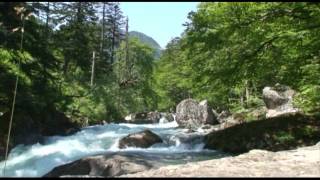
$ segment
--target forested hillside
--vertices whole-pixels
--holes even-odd
[[[16,112],[24,111],[29,114],[50,113],[49,109],[57,109],[65,113],[74,119],[88,119],[92,121],[105,119],[110,121],[120,119],[122,115],[129,111],[142,110],[141,106],[147,105],[147,100],[141,98],[143,93],[149,93],[150,89],[147,79],[152,70],[153,49],[134,39],[128,39],[126,32],[126,20],[123,16],[118,3],[75,2],[71,3],[59,2],[37,3],[17,3],[2,2],[0,6],[1,10],[0,20],[1,24],[1,45],[0,54],[1,58],[0,91],[1,112],[9,112],[11,107],[15,82],[15,76],[19,77],[16,107]],[[91,69],[94,60],[94,73]]]
[[[155,94],[152,89],[150,78],[152,73],[155,50],[136,39],[128,37],[128,21],[123,16],[118,3],[74,2],[36,2],[30,3],[8,2],[0,2],[0,125],[0,157],[5,151],[7,137],[11,136],[9,150],[17,144],[31,144],[41,141],[41,136],[62,135],[67,135],[82,127],[103,122],[120,122],[127,113],[142,111],[156,107]],[[12,116],[12,131],[10,135],[9,129]]]
[[[130,37],[135,37],[137,38],[142,42],[149,45],[150,46],[156,50],[155,58],[157,59],[160,58],[161,54],[161,48],[159,44],[151,37],[148,36],[143,33],[135,31],[130,31],[129,34]]]
[[[30,3],[2,2],[0,14],[0,112],[8,115],[11,111],[16,80],[19,77],[17,92],[15,114],[26,114],[35,120],[43,115],[58,111],[63,113],[71,119],[84,125],[103,121],[111,122],[120,120],[129,113],[158,110],[165,111],[173,110],[179,101],[189,97],[199,100],[207,99],[212,106],[219,111],[227,109],[233,112],[239,112],[264,105],[261,98],[262,88],[278,83],[287,85],[298,91],[295,103],[307,112],[318,112],[320,107],[320,62],[319,58],[320,8],[319,3],[253,3],[200,3],[197,11],[188,15],[190,22],[185,24],[186,29],[182,36],[171,40],[162,54],[159,61],[154,62],[155,49],[134,38],[129,38],[127,19],[123,17],[119,3],[77,2],[36,2]],[[3,127],[7,127],[8,120],[2,120]]]

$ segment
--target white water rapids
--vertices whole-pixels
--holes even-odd
[[[185,129],[175,128],[178,126],[176,122],[166,122],[160,121],[160,124],[129,124],[125,123],[119,124],[112,124],[98,125],[86,127],[74,134],[69,136],[52,136],[46,138],[43,144],[39,144],[39,143],[27,146],[19,145],[12,149],[9,155],[6,165],[5,174],[3,174],[4,161],[0,162],[0,177],[40,177],[51,171],[55,167],[72,162],[74,161],[88,156],[101,154],[109,152],[130,152],[161,153],[167,154],[178,153],[188,153],[211,152],[216,152],[212,150],[204,150],[203,148],[204,144],[201,142],[197,143],[184,143],[176,139],[174,144],[168,143],[170,138],[177,134],[184,134]],[[117,147],[119,139],[131,133],[145,130],[143,129],[148,128],[153,132],[160,136],[164,141],[164,143],[156,144],[148,148],[136,148],[118,149]]]

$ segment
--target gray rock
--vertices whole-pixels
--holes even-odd
[[[300,112],[300,110],[296,108],[293,107],[293,103],[292,103],[294,95],[295,95],[295,91],[290,88],[290,87],[277,84],[275,87],[265,87],[263,90],[263,99],[268,109],[266,115],[267,118],[279,116],[285,114],[295,113]]]
[[[212,111],[215,117],[218,117],[219,115],[219,114],[216,110],[212,109]]]
[[[152,123],[156,123],[156,121],[154,117],[150,118],[150,116],[148,112],[138,112],[140,113],[135,113],[129,114],[129,115],[125,117],[125,119],[128,123],[143,124]]]
[[[148,118],[151,122],[155,123],[158,123],[160,118],[161,118],[161,113],[159,112],[148,112],[147,115],[147,120]]]
[[[228,117],[232,116],[232,114],[228,111],[225,110],[223,111],[219,114],[218,113],[217,119],[219,123],[223,123],[227,121]]]
[[[152,169],[134,174],[124,175],[120,177],[129,177],[133,178],[146,177],[165,177],[163,178],[172,177],[214,177],[320,177],[319,164],[320,166],[319,157],[319,147],[310,146],[312,147],[307,147],[299,148],[293,151],[285,151],[273,152],[262,150],[251,150],[250,152],[239,155],[208,160],[197,162],[190,162],[186,164],[172,165],[167,166],[156,169]]]
[[[183,134],[177,134],[171,137],[170,136],[169,143],[171,145],[177,145],[175,146],[182,144],[198,144],[203,142],[204,136],[203,134],[193,133],[186,134],[182,133]]]
[[[169,121],[167,122],[171,122],[174,121],[174,117],[173,113],[168,113],[162,112],[160,113],[161,117],[161,118],[165,118],[165,119]]]
[[[163,117],[167,119],[168,121],[169,122],[174,121],[174,118],[172,113],[159,112],[155,111],[153,112],[145,112],[133,113],[128,115],[124,118],[127,123],[144,124],[155,123],[159,123],[159,120]]]
[[[216,118],[213,113],[212,110],[212,109],[208,104],[207,100],[204,100],[199,103],[199,109],[202,116],[203,122],[202,120],[203,124],[215,124]]]
[[[213,113],[212,110],[208,104],[206,100],[202,101],[198,104],[196,100],[190,99],[185,99],[178,104],[176,110],[176,120],[180,127],[192,129],[196,130],[200,127],[205,124],[210,124],[214,125],[219,123]]]
[[[43,177],[112,177],[116,176],[144,171],[149,169],[154,166],[150,162],[142,160],[140,156],[134,155],[130,156],[126,155],[108,154],[110,155],[99,155],[81,159],[55,168]]]
[[[219,130],[220,130],[231,127],[238,124],[244,123],[244,118],[245,120],[244,114],[240,113],[236,113],[232,114],[228,111],[223,110],[217,117],[218,122],[219,120],[220,126],[214,129]]]
[[[128,135],[119,140],[119,148],[122,149],[128,147],[136,147],[147,148],[153,145],[154,144],[163,142],[161,138],[150,130],[146,129],[146,130]]]

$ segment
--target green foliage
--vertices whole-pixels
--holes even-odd
[[[300,92],[301,93],[297,94],[294,100],[294,102],[299,108],[308,113],[317,112],[319,112],[320,110],[320,85],[306,85],[301,87]]]
[[[291,134],[287,132],[283,131],[280,131],[275,134],[274,135],[274,139],[280,143],[289,143],[295,140],[295,137]]]
[[[123,115],[134,112],[139,112],[154,109],[155,94],[151,88],[151,75],[153,71],[153,64],[154,58],[153,54],[155,50],[145,44],[141,43],[137,38],[130,38],[128,44],[128,52],[129,56],[127,57],[126,51],[126,47],[124,41],[121,45],[117,53],[117,61],[114,65],[115,72],[118,83],[119,88],[117,90],[119,94],[119,100],[118,104],[121,106],[119,110],[121,111]]]
[[[11,51],[1,48],[0,49],[0,59],[2,60],[0,63],[0,68],[3,70],[1,74],[5,75],[9,76],[8,75],[12,77],[17,76],[22,79],[22,82],[27,83],[25,84],[31,86],[31,80],[29,76],[19,68],[18,63],[19,59],[20,60],[22,65],[27,65],[27,64],[32,62],[32,57],[26,52],[21,53],[17,51]],[[5,77],[2,78],[5,79]],[[13,62],[16,61],[15,63]]]
[[[147,44],[151,47],[155,49],[155,56],[154,54],[155,59],[159,59],[161,55],[161,48],[159,44],[151,37],[148,36],[143,33],[135,31],[130,31],[129,33],[129,37],[134,37],[138,38],[141,42]]]
[[[309,111],[313,108],[319,111],[317,87],[320,83],[319,54],[317,49],[320,45],[319,36],[320,30],[319,19],[320,15],[319,6],[314,3],[256,3],[252,2],[242,3],[204,2],[199,5],[197,11],[189,14],[190,23],[186,23],[186,30],[181,37],[168,44],[158,64],[160,68],[156,69],[155,76],[157,84],[155,88],[163,102],[159,104],[159,108],[168,108],[184,98],[191,97],[199,100],[206,99],[215,107],[219,109],[229,109],[235,112],[240,112],[253,107],[258,107],[264,104],[261,98],[262,89],[266,86],[272,86],[278,83],[288,85],[297,90],[301,90],[300,104]]]
[[[318,129],[314,127],[310,126],[305,126],[302,130],[302,132],[301,132],[303,135],[309,137],[307,136],[311,137],[313,134],[317,133],[317,131]]]
[[[4,41],[0,41],[0,108],[2,113],[10,110],[13,95],[12,92],[17,75],[19,79],[17,102],[17,114],[21,111],[39,115],[46,113],[46,109],[57,109],[65,113],[73,119],[83,124],[98,122],[102,120],[112,121],[121,119],[125,112],[117,107],[117,97],[119,89],[118,76],[112,68],[113,57],[123,38],[122,30],[123,26],[123,17],[118,3],[105,3],[105,12],[104,22],[98,18],[98,9],[101,3],[84,3],[80,2],[62,3],[58,2],[40,3],[36,2],[28,3],[2,2],[0,6],[0,36]],[[134,67],[133,74],[139,78],[137,84],[127,92],[123,92],[119,95],[131,97],[135,103],[137,97],[143,97],[143,103],[152,104],[153,100],[148,99],[150,96],[141,94],[153,94],[150,89],[153,53],[152,49],[136,41],[132,43],[131,51]],[[23,40],[21,45],[21,29],[23,23],[15,9],[17,7],[23,7],[27,9],[26,14],[32,11],[33,15],[24,20],[24,29]],[[94,85],[90,86],[92,55],[92,51],[96,52],[95,62],[96,61]],[[129,101],[122,104],[128,104],[133,107],[139,107]],[[18,50],[22,44],[24,49],[22,53]],[[104,26],[104,34],[101,35],[101,26]],[[104,46],[98,47],[102,41]],[[18,60],[22,62],[18,68]],[[20,28],[13,32],[16,27]],[[140,90],[137,94],[136,89]]]
[[[220,150],[225,152],[242,153],[247,152],[253,149],[262,149],[272,151],[277,151],[295,149],[298,147],[314,145],[320,140],[319,116],[296,114],[290,114],[292,115],[282,116],[256,121],[252,121],[248,123],[245,123],[227,128],[220,131],[213,132],[206,136],[206,148]]]

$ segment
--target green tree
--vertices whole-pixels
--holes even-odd
[[[115,64],[115,71],[118,84],[118,98],[120,98],[119,105],[121,109],[122,114],[151,110],[155,108],[155,103],[156,97],[155,93],[151,87],[152,80],[151,77],[153,70],[154,52],[155,50],[149,46],[140,42],[137,38],[130,38],[127,46],[125,42],[121,43],[120,47],[117,52],[117,60]],[[126,57],[126,54],[128,51],[130,55],[128,60]],[[128,46],[130,48],[127,50]]]

